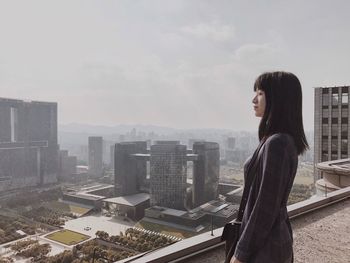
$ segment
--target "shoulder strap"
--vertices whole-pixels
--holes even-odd
[[[244,211],[247,203],[248,197],[250,190],[252,184],[255,179],[256,175],[257,163],[257,159],[260,154],[260,150],[265,142],[265,139],[262,139],[260,143],[255,151],[249,164],[247,170],[246,182],[245,182],[242,196],[236,220],[235,219],[236,223],[240,223],[242,220]]]

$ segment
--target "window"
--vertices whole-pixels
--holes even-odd
[[[328,133],[329,128],[328,130],[329,127],[328,124],[322,124],[322,136],[327,136],[328,138],[329,132]]]
[[[341,113],[341,117],[343,118],[347,118],[348,116],[348,109],[346,108],[342,108]],[[343,123],[343,120],[342,121]]]
[[[328,140],[324,140],[323,142],[322,140],[322,152],[328,152]]]
[[[322,117],[324,118],[328,118],[329,116],[329,111],[328,107],[322,110]]]
[[[322,94],[322,105],[324,106],[328,106],[329,104],[329,94]]]
[[[339,98],[339,94],[337,93],[333,93],[332,96],[332,106],[338,106]]]
[[[336,107],[336,109],[332,109],[332,118],[338,118],[339,116],[339,111]],[[332,120],[333,122],[333,119]]]
[[[341,139],[341,152],[344,153],[342,152],[347,152],[348,146],[348,140],[346,139]]]
[[[331,156],[331,160],[337,160],[338,159],[338,155],[336,154],[332,154]]]
[[[338,139],[332,139],[331,142],[331,149],[332,153],[337,152],[338,148]]]
[[[341,124],[341,137],[343,138],[347,138],[348,136],[348,124]]]
[[[328,161],[328,153],[322,153],[322,162]]]
[[[347,104],[348,104],[348,93],[342,93],[342,105]]]
[[[322,118],[322,124],[328,124],[328,118]]]
[[[332,124],[331,129],[331,136],[333,137],[337,137],[338,135],[338,125],[336,124]]]

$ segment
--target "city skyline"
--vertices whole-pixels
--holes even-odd
[[[182,129],[205,128],[217,128],[237,130],[257,130],[259,120],[254,115],[251,102],[253,95],[253,84],[256,77],[264,71],[283,70],[294,72],[300,79],[303,86],[304,125],[306,130],[313,129],[314,87],[349,85],[347,68],[350,40],[348,33],[349,19],[347,13],[350,4],[346,1],[329,2],[325,1],[298,1],[291,3],[272,1],[265,2],[223,1],[219,4],[208,1],[119,1],[115,2],[85,1],[61,1],[57,2],[35,1],[3,1],[0,5],[0,32],[3,36],[0,45],[0,77],[1,97],[58,102],[58,124],[81,123],[111,126],[118,124],[150,124]]]

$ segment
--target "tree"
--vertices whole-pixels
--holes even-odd
[[[2,257],[4,258],[0,258],[0,263],[13,263],[14,261],[12,258],[8,257]]]
[[[107,232],[103,231],[97,231],[95,234],[97,237],[103,240],[104,240],[108,241],[109,239],[109,234]]]

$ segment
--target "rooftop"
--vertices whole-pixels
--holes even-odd
[[[341,263],[348,262],[350,255],[350,239],[349,235],[350,229],[350,199],[349,199],[298,217],[292,220],[292,224],[294,237],[294,244],[295,262],[305,263],[303,262],[314,263],[320,263],[337,262]],[[199,256],[185,260],[189,263],[199,263],[224,262],[224,249],[222,246]]]
[[[288,213],[292,223],[294,231],[294,242],[295,262],[321,263],[330,262],[346,262],[350,256],[350,239],[348,235],[350,226],[350,186],[329,193],[325,196],[315,196],[309,199],[288,206]],[[159,263],[166,262],[190,262],[188,263],[224,262],[224,243],[219,241],[223,228],[213,229],[213,233],[207,232],[185,239],[174,244],[153,252],[137,256],[137,259],[132,259],[134,263],[155,262]],[[126,259],[118,262],[128,262]]]
[[[350,159],[339,159],[341,160],[337,160],[322,162],[317,164],[316,167],[322,171],[326,171],[331,172],[337,174],[350,175],[349,173],[350,169]]]
[[[119,204],[129,206],[135,206],[148,200],[150,199],[149,194],[145,193],[141,193],[132,195],[117,197],[104,199],[105,202]]]

